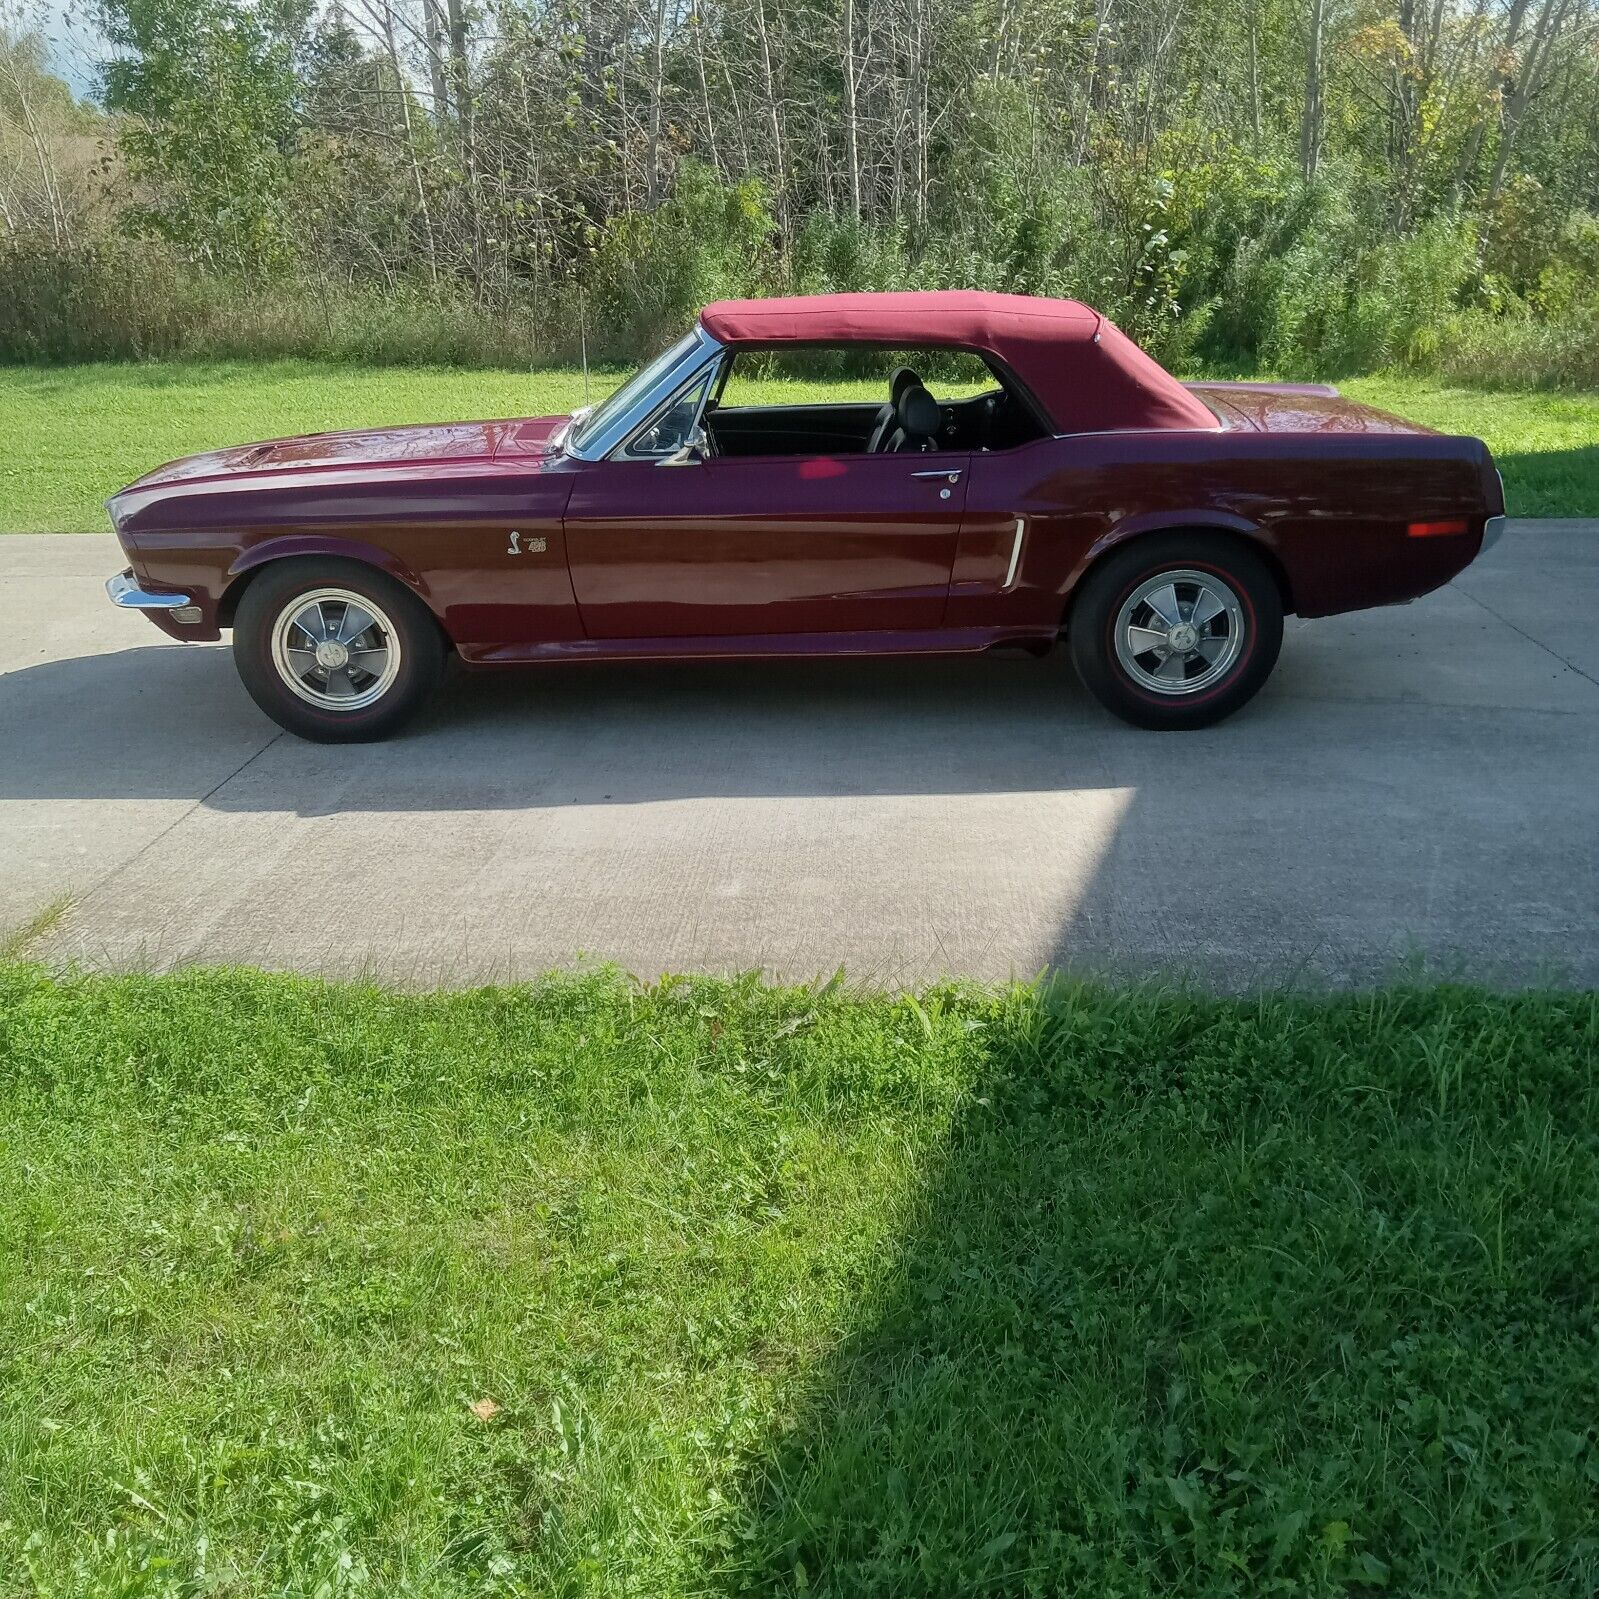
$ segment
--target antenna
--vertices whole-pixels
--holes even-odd
[[[590,391],[589,374],[586,347],[586,297],[580,288],[579,293],[580,321],[580,348],[582,367],[584,402],[585,407],[590,405]]]

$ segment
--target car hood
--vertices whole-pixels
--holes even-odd
[[[170,485],[190,486],[215,480],[399,464],[411,466],[540,457],[556,451],[568,419],[565,415],[530,419],[512,419],[326,432],[232,447],[183,458],[155,469],[120,491],[124,495]]]

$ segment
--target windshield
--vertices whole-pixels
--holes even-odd
[[[599,437],[612,420],[620,416],[659,382],[665,374],[692,351],[698,342],[696,332],[692,331],[663,352],[584,416],[571,432],[566,442],[569,447],[580,450],[590,441]]]

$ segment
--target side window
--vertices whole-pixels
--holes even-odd
[[[688,444],[701,415],[717,372],[717,364],[713,362],[705,367],[690,384],[667,401],[617,453],[619,458],[630,460],[656,460],[674,453]]]
[[[835,455],[949,451],[967,453],[1007,449],[1043,436],[1046,432],[1029,401],[1011,390],[1003,375],[977,354],[960,350],[849,345],[789,346],[734,352],[725,377],[704,416],[717,455]]]
[[[914,375],[940,402],[967,398],[1000,388],[999,380],[979,356],[963,351],[932,349],[891,349],[867,345],[778,349],[737,352],[717,404],[723,410],[753,407],[884,404],[896,374],[904,370]]]

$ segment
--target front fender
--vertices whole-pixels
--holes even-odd
[[[241,550],[228,569],[228,589],[233,590],[237,579],[270,562],[306,556],[329,556],[359,561],[383,571],[400,581],[432,606],[427,585],[419,574],[390,550],[362,540],[324,534],[286,534],[253,543]]]

